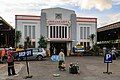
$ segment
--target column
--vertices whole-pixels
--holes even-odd
[[[71,52],[71,46],[70,48],[71,45],[69,41],[67,44],[67,56],[70,56]]]
[[[64,26],[64,39],[65,37],[65,27],[67,26]]]
[[[51,53],[50,52],[50,42],[47,42],[47,53],[49,57]]]
[[[48,26],[48,38],[50,38],[50,26]]]
[[[67,25],[67,38],[69,38],[69,27]]]
[[[57,37],[57,32],[56,34],[57,30],[56,32],[57,28],[56,27],[58,26],[55,26],[55,35],[54,33],[56,39]]]

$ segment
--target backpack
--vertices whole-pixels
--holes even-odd
[[[72,65],[70,65],[69,69],[69,73],[74,74],[78,74],[79,72],[79,66],[78,66],[74,64]]]

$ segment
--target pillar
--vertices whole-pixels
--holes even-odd
[[[50,55],[50,42],[47,42],[47,53],[49,57]]]
[[[67,56],[70,56],[71,52],[71,46],[70,48],[71,45],[69,41],[67,44]]]

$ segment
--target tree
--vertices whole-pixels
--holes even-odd
[[[20,39],[22,35],[21,36],[21,31],[16,31],[15,36],[15,47],[17,47],[19,42],[20,42]]]
[[[92,42],[92,46],[94,43],[95,34],[91,34],[89,37]]]
[[[30,37],[26,37],[25,46],[24,44],[25,48],[30,48],[31,46],[31,41]]]
[[[39,46],[37,47],[46,48],[47,47],[47,43],[44,36],[41,36],[38,42],[39,44]]]

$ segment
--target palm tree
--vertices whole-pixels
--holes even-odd
[[[91,34],[89,37],[92,42],[92,47],[94,43],[95,34]]]
[[[16,31],[15,36],[15,47],[17,47],[19,42],[20,42],[20,39],[22,35],[21,36],[21,31]]]
[[[31,41],[30,37],[26,37],[25,46],[25,48],[27,48],[31,47]]]

